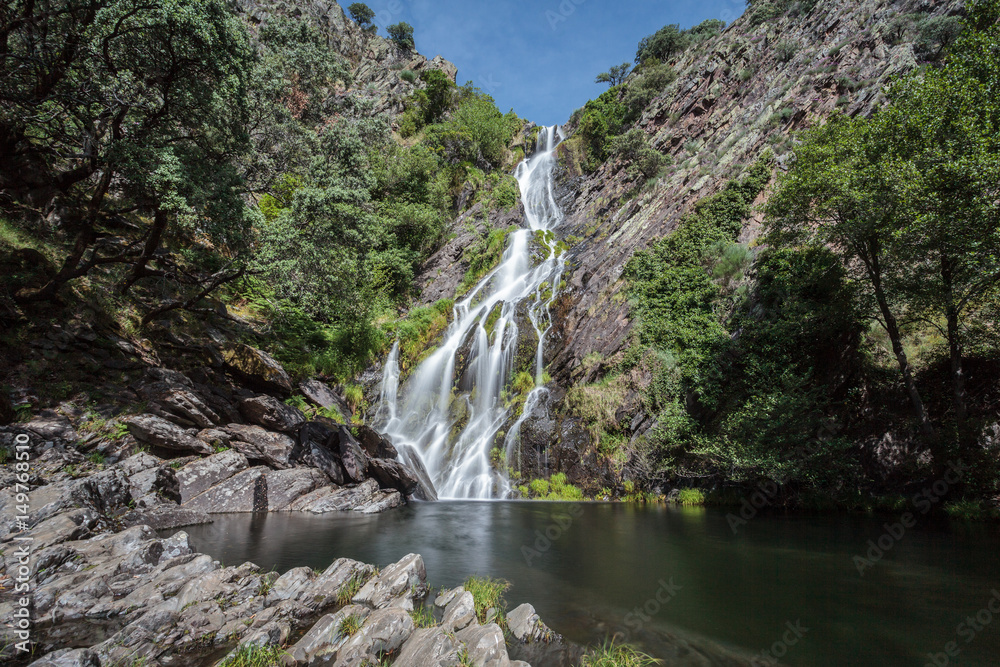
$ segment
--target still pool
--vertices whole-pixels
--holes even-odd
[[[762,651],[781,653],[780,664],[873,666],[942,664],[949,641],[960,652],[947,660],[952,665],[1000,665],[1000,615],[988,608],[1000,609],[1000,530],[996,524],[956,524],[887,531],[900,517],[758,517],[733,529],[724,510],[597,503],[494,502],[446,501],[416,504],[380,515],[218,515],[214,523],[186,529],[195,548],[230,565],[246,561],[281,571],[302,565],[321,568],[344,556],[385,567],[411,551],[422,554],[431,586],[455,586],[472,574],[491,575],[509,580],[508,605],[531,602],[547,625],[575,642],[591,644],[618,632],[670,665],[743,664],[757,656],[757,664],[770,664]],[[888,548],[881,557],[870,548],[880,541]]]

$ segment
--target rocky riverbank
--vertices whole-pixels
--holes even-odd
[[[239,657],[267,656],[287,665],[492,665],[525,665],[511,656],[580,655],[546,628],[528,604],[514,610],[478,609],[472,594],[460,588],[430,596],[422,557],[411,553],[383,570],[342,557],[321,572],[301,566],[284,573],[264,572],[252,562],[230,567],[193,550],[183,530],[163,537],[179,526],[210,522],[214,514],[240,512],[381,512],[415,499],[433,499],[433,488],[421,482],[422,473],[398,463],[393,445],[369,427],[306,414],[278,399],[294,390],[281,366],[258,350],[244,347],[226,361],[235,382],[199,382],[177,371],[150,366],[130,389],[143,400],[144,411],[119,419],[118,437],[93,437],[78,430],[83,422],[70,407],[45,411],[28,422],[0,428],[0,445],[6,456],[0,474],[0,656],[14,664],[56,665],[210,665]],[[18,653],[18,610],[23,607],[15,585],[21,573],[21,545],[29,545],[30,654]],[[302,383],[300,393],[329,413],[351,414],[340,395],[320,382]]]

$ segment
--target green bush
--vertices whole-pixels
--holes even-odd
[[[417,75],[411,70],[405,69],[400,71],[399,75],[402,80],[412,84],[415,84],[417,80]]]
[[[628,645],[619,644],[609,641],[601,646],[590,649],[581,661],[581,667],[649,667],[660,664],[660,661],[649,656]]]
[[[587,102],[580,120],[579,132],[587,152],[589,169],[593,170],[606,160],[609,140],[623,132],[628,110],[619,100],[620,88],[613,87],[594,100]]]
[[[610,142],[608,152],[612,156],[622,160],[629,165],[629,173],[634,177],[640,176],[648,178],[657,173],[664,162],[664,156],[649,145],[645,132],[638,128],[634,128],[625,134],[614,138]]]
[[[493,621],[506,630],[506,601],[503,594],[510,588],[510,583],[504,580],[490,577],[471,576],[462,584],[465,590],[471,593],[473,597],[476,616],[480,623],[485,624]],[[491,619],[488,614],[491,610],[495,613],[495,617]]]
[[[405,22],[399,22],[399,23],[388,26],[386,30],[390,39],[400,47],[408,50],[412,50],[416,47],[413,38],[413,27],[409,24]]]

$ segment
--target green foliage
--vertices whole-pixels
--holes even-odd
[[[635,58],[635,63],[640,64],[650,58],[655,58],[660,61],[667,61],[684,50],[690,44],[690,39],[677,23],[665,26],[652,35],[645,37],[639,42]]]
[[[350,604],[352,599],[356,595],[371,576],[370,574],[359,574],[352,575],[348,581],[343,584],[337,593],[337,603],[342,606]]]
[[[472,594],[474,601],[476,615],[480,623],[485,624],[495,622],[506,629],[506,601],[503,594],[510,588],[510,583],[502,579],[495,579],[491,577],[470,576],[463,584],[464,589]],[[490,618],[490,612],[495,614],[496,618]]]
[[[917,39],[915,45],[915,50],[924,60],[937,60],[942,54],[958,37],[962,31],[961,19],[957,16],[927,16],[916,23]]]
[[[611,67],[609,71],[597,75],[594,83],[609,83],[612,87],[617,86],[623,83],[628,75],[631,65],[628,63],[621,63],[623,64]]]
[[[455,302],[450,299],[443,299],[429,306],[411,309],[404,318],[385,325],[385,330],[389,337],[394,337],[400,342],[400,367],[405,370],[414,366],[419,362],[432,341],[446,329]]]
[[[568,483],[565,473],[555,473],[548,480],[540,478],[531,480],[527,485],[522,485],[518,488],[523,498],[528,499],[552,501],[584,501],[584,495],[581,489]]]
[[[412,84],[415,84],[417,80],[417,75],[411,70],[405,69],[400,71],[399,75],[402,80]]]
[[[493,229],[471,246],[467,248],[463,254],[463,261],[468,263],[468,268],[456,291],[456,298],[460,297],[466,293],[480,281],[482,277],[498,265],[506,248],[508,235],[517,229],[516,225],[508,228]]]
[[[649,145],[645,131],[638,128],[633,128],[628,132],[611,140],[608,151],[610,155],[623,161],[629,165],[629,173],[635,178],[641,177],[648,178],[657,173],[664,162],[664,156]]]
[[[349,614],[341,619],[337,629],[338,634],[345,637],[354,635],[360,630],[364,623],[364,621],[358,614]]]
[[[638,75],[627,88],[622,102],[628,110],[628,120],[632,121],[638,118],[653,99],[664,91],[677,77],[676,71],[667,65],[659,63],[657,59],[647,59],[640,68],[637,68]]]
[[[785,63],[791,61],[799,50],[800,46],[797,42],[787,39],[779,41],[775,46],[774,51],[779,62]]]
[[[699,489],[689,489],[680,489],[676,502],[681,505],[688,506],[697,506],[704,505],[706,500],[704,492]]]
[[[579,127],[579,133],[589,156],[588,165],[591,170],[595,169],[607,158],[609,141],[613,137],[621,134],[625,126],[628,110],[623,103],[619,101],[619,88],[613,87],[594,100],[588,101],[581,117]]]
[[[375,17],[375,12],[364,3],[354,2],[347,7],[348,11],[355,22],[363,29],[367,29],[372,27],[372,22]]]
[[[409,613],[414,622],[414,625],[418,628],[427,628],[434,627],[437,623],[432,610],[424,606],[421,606],[410,611]]]
[[[401,22],[391,25],[386,28],[389,38],[400,47],[412,51],[415,47],[413,36],[413,27],[409,24],[405,22]]]
[[[219,663],[219,667],[269,667],[281,665],[284,657],[288,655],[286,651],[274,646],[262,646],[254,644],[242,644],[231,654]]]
[[[448,121],[426,127],[425,142],[441,159],[450,164],[468,163],[486,171],[500,168],[505,164],[509,145],[520,126],[520,121],[512,111],[507,114],[501,113],[495,104],[493,98],[470,86],[464,86],[459,92],[459,104]]]
[[[581,661],[581,667],[649,667],[660,664],[660,661],[649,656],[628,645],[622,644],[616,644],[612,641],[608,641],[600,646],[590,649]]]

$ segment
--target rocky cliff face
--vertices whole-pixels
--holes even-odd
[[[387,113],[393,117],[403,111],[403,100],[413,92],[415,85],[400,78],[400,71],[409,70],[417,74],[428,69],[440,69],[454,82],[458,67],[439,56],[429,59],[415,51],[402,48],[390,40],[380,36],[367,33],[347,16],[343,8],[337,2],[281,0],[238,0],[234,6],[254,28],[281,17],[304,18],[316,25],[325,37],[331,50],[341,55],[350,65],[353,82],[343,92],[362,93],[375,101],[374,113]]]
[[[545,353],[553,390],[524,424],[519,464],[524,478],[563,472],[593,490],[612,480],[587,431],[563,407],[566,388],[600,378],[628,347],[633,325],[621,275],[626,262],[637,252],[672,232],[697,200],[715,193],[770,148],[780,169],[790,161],[795,132],[817,124],[835,112],[870,115],[882,105],[887,84],[921,64],[914,32],[899,29],[905,15],[942,16],[960,11],[961,2],[929,2],[925,0],[820,0],[808,13],[797,4],[777,18],[757,22],[748,12],[717,36],[692,47],[670,64],[679,76],[651,101],[635,124],[670,164],[650,183],[633,175],[620,160],[610,160],[588,175],[584,173],[569,141],[562,146],[558,198],[567,217],[558,232],[569,247],[569,267]],[[429,262],[421,278],[424,304],[449,295],[462,273],[462,231]],[[638,393],[648,378],[629,378],[615,420],[629,425],[633,440],[654,424],[639,408]],[[470,215],[476,225],[497,228],[510,224],[509,214]],[[740,240],[749,244],[758,237],[762,223],[758,215],[747,222]],[[577,129],[571,122],[563,130],[569,136]]]

